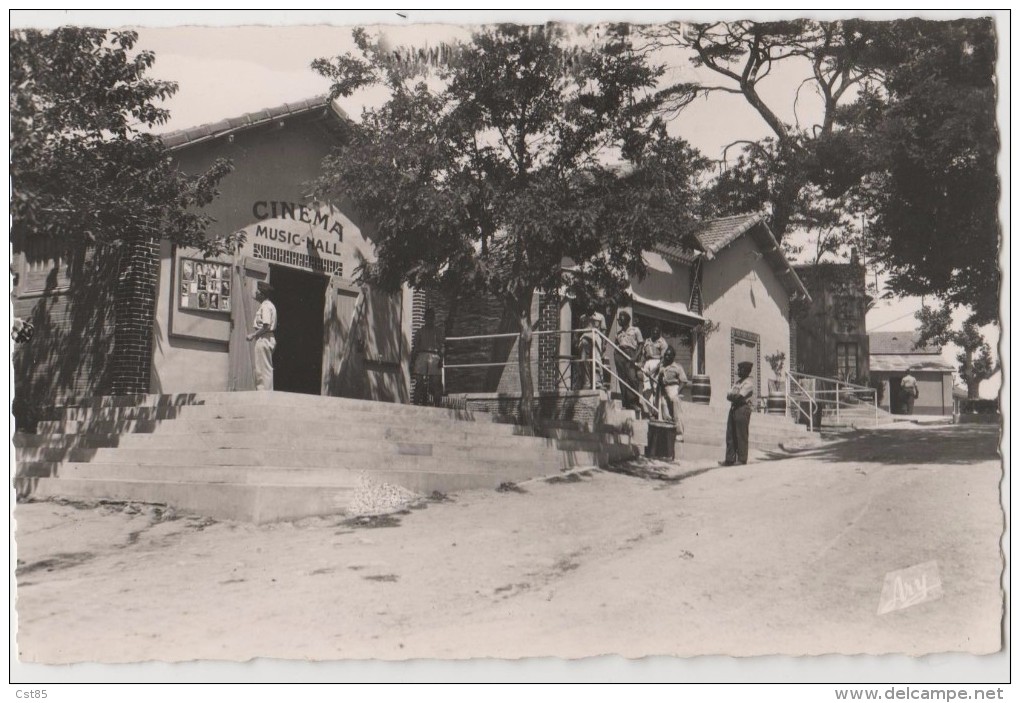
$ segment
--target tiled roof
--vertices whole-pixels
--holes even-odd
[[[214,139],[284,118],[309,113],[314,111],[331,109],[340,118],[348,117],[342,110],[333,104],[329,96],[321,95],[294,103],[288,103],[235,117],[159,135],[165,146],[170,149],[178,149],[195,143]]]
[[[937,371],[950,372],[954,371],[954,367],[939,357],[928,354],[882,354],[876,355],[872,353],[869,357],[869,369],[873,372],[904,372],[911,369],[918,371]]]
[[[674,243],[658,243],[653,248],[654,251],[666,257],[680,262],[686,264],[692,264],[697,258],[699,253],[693,249]]]
[[[927,345],[920,348],[914,347],[918,334],[913,331],[900,331],[898,332],[869,332],[869,338],[870,354],[899,354],[922,355],[941,355],[941,350],[938,346]]]
[[[782,283],[788,292],[810,299],[810,295],[794,269],[786,259],[781,248],[769,229],[762,213],[746,213],[737,215],[705,220],[684,233],[679,233],[674,241],[658,243],[653,250],[667,257],[688,264],[692,263],[701,255],[710,260],[719,252],[742,235],[751,232],[755,242],[779,276]]]
[[[692,232],[704,251],[712,256],[752,228],[756,224],[765,220],[761,213],[747,213],[708,220],[698,225]]]

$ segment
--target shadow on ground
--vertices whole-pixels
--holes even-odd
[[[998,450],[1000,431],[998,426],[964,425],[952,425],[927,428],[861,430],[843,440],[796,452],[794,455],[829,462],[877,462],[891,464],[974,464],[986,461],[998,461],[1000,457]],[[783,452],[767,452],[767,458],[789,458],[790,454]]]

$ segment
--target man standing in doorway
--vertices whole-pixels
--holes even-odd
[[[256,390],[273,390],[273,354],[276,345],[275,332],[277,325],[277,310],[271,299],[274,290],[267,282],[259,281],[256,288],[255,299],[260,305],[256,313],[253,324],[255,332],[246,336],[248,341],[255,340],[254,370],[256,385]]]
[[[619,329],[616,338],[616,344],[619,349],[615,354],[615,364],[620,380],[636,391],[621,386],[624,408],[640,411],[638,396],[636,392],[639,381],[637,375],[637,358],[639,350],[643,341],[643,337],[639,328],[631,324],[631,316],[625,311],[621,311],[617,317]]]
[[[919,395],[917,379],[911,373],[911,369],[908,369],[906,375],[901,379],[900,383],[901,395],[903,399],[903,409],[905,415],[913,415],[915,401]]]
[[[738,377],[737,381],[726,396],[731,403],[727,421],[725,466],[731,466],[737,464],[747,464],[749,448],[749,425],[755,388],[749,377],[754,365],[750,362],[744,361],[737,365]]]

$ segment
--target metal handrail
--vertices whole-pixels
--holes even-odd
[[[795,372],[787,371],[786,373],[796,377],[807,378],[829,382],[831,382],[860,390],[873,391],[875,390],[870,387],[851,383],[837,379],[830,378],[812,375],[799,372]]]
[[[661,410],[657,407],[651,404],[641,393],[634,389],[621,378],[615,371],[610,369],[600,360],[599,365],[613,377],[615,378],[620,385],[628,389],[638,397],[640,401],[651,408],[656,415],[657,419],[661,420]],[[596,329],[592,329],[593,334],[600,337],[628,360],[632,363],[634,363],[633,359],[603,333]]]
[[[661,410],[651,403],[638,391],[625,382],[617,373],[603,362],[599,355],[593,353],[591,360],[592,367],[590,376],[592,389],[596,389],[599,370],[616,379],[620,386],[630,391],[655,414],[656,418],[661,419]],[[598,337],[633,363],[632,358],[596,327],[564,330],[537,330],[532,332],[533,336],[553,334],[560,335],[592,335],[593,350]],[[509,365],[517,362],[509,359],[503,362],[487,362],[452,364],[443,364],[441,368],[443,386],[446,386],[446,370],[458,368],[483,368]],[[448,337],[444,338],[444,353],[446,344],[450,342],[469,341],[488,339],[497,339],[520,338],[520,332],[515,333],[501,333]],[[575,360],[570,356],[570,363],[583,360]]]
[[[879,417],[877,389],[850,383],[836,379],[828,378],[795,372],[784,372],[787,379],[787,400],[803,413],[803,406],[789,393],[791,380],[809,401],[809,409],[813,412],[808,425],[813,431],[813,413],[815,405],[832,404],[835,410],[837,425],[841,420],[840,413],[843,405],[851,406],[856,404],[846,403],[840,399],[845,396],[863,400],[859,396],[863,394],[869,394],[874,410],[874,418],[877,425]],[[802,379],[810,379],[835,385],[833,390],[820,390],[816,387],[810,391],[798,381],[798,377]],[[834,399],[830,400],[824,397],[834,395]]]
[[[798,400],[795,399],[791,392],[790,387],[791,381],[797,386],[808,400],[808,413],[807,411],[809,431],[813,431],[814,408],[817,404],[813,397],[790,372],[783,372],[786,379],[786,401],[796,406],[799,411],[803,413],[804,409]]]

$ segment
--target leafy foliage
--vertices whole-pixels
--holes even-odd
[[[229,165],[220,161],[206,173],[192,178],[175,170],[158,138],[140,130],[165,123],[169,113],[157,104],[175,93],[175,83],[145,77],[155,58],[151,52],[133,50],[138,36],[133,32],[67,26],[52,31],[20,30],[10,34],[10,84],[11,118],[10,159],[12,226],[11,236],[54,237],[73,247],[87,242],[118,246],[133,238],[165,236],[180,244],[211,248],[204,235],[209,219],[194,208],[208,204],[215,197],[217,181],[229,171]]]
[[[961,348],[961,352],[956,357],[960,365],[959,371],[968,388],[968,398],[975,399],[979,397],[980,383],[994,376],[1000,369],[999,363],[994,360],[990,347],[972,320],[966,320],[959,329],[953,329],[952,310],[947,304],[939,308],[924,307],[915,315],[921,325],[917,347],[930,343],[941,345],[951,343]]]
[[[144,329],[154,313],[151,271],[157,265],[158,243],[162,238],[217,254],[233,246],[233,236],[209,242],[204,233],[211,219],[199,210],[216,196],[218,182],[231,168],[220,160],[205,173],[192,177],[177,170],[159,139],[143,130],[165,123],[169,113],[158,104],[175,93],[177,84],[146,77],[155,57],[151,52],[135,50],[136,33],[93,28],[65,27],[51,31],[19,30],[10,33],[10,116],[11,240],[18,248],[46,251],[70,263],[76,292],[70,299],[71,310],[78,310],[73,325],[91,315],[81,311],[92,287],[115,285],[111,386],[94,389],[99,392],[129,393],[148,392],[148,360],[131,349],[133,330]],[[66,329],[53,329],[48,344],[57,346]],[[106,357],[106,345],[89,344],[90,352]],[[36,315],[43,316],[47,306],[36,305]],[[84,260],[96,265],[84,267],[73,264]],[[89,329],[104,330],[105,321]],[[108,267],[116,272],[112,277],[104,274]]]
[[[706,81],[698,90],[703,94],[723,92],[741,95],[771,129],[771,138],[745,144],[744,152],[710,189],[709,201],[722,214],[753,209],[767,209],[777,239],[793,228],[816,231],[816,259],[866,245],[870,258],[889,274],[888,287],[898,295],[933,295],[972,310],[977,325],[997,320],[999,286],[996,158],[999,145],[995,121],[995,38],[992,20],[978,18],[946,22],[913,19],[879,23],[858,20],[761,22],[746,21],[652,27],[644,31],[654,46],[680,46],[693,51],[692,63],[711,70],[719,82]],[[813,125],[788,124],[779,117],[781,111],[763,97],[760,86],[778,64],[799,66],[808,78],[787,96],[795,108],[804,88],[812,89],[821,101],[821,118]],[[870,223],[864,232],[855,229],[862,216]]]
[[[997,321],[999,292],[998,243],[1000,230],[997,217],[999,192],[996,162],[999,146],[995,117],[996,93],[994,73],[996,47],[993,26],[989,19],[948,22],[902,21],[885,34],[891,62],[884,85],[888,93],[877,129],[868,149],[874,176],[868,191],[873,212],[871,231],[875,252],[890,273],[890,286],[903,295],[937,295],[952,305],[970,307],[977,325]]]
[[[669,136],[658,113],[667,97],[654,89],[664,70],[633,49],[626,27],[611,27],[600,47],[583,49],[568,44],[560,28],[505,26],[482,29],[468,42],[446,49],[446,62],[406,61],[404,52],[389,49],[360,30],[354,34],[361,55],[317,60],[313,68],[333,81],[333,95],[342,95],[375,82],[388,86],[391,96],[382,107],[364,112],[360,125],[350,127],[345,146],[327,159],[319,192],[347,197],[373,226],[378,262],[361,270],[365,280],[392,287],[405,282],[414,286],[483,291],[498,297],[519,321],[523,416],[530,418],[530,305],[535,290],[598,289],[608,298],[620,296],[630,277],[644,273],[642,253],[658,240],[676,237],[697,209],[696,178],[707,163],[686,143]]]

